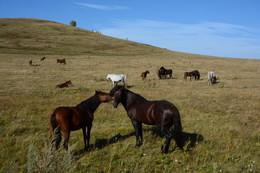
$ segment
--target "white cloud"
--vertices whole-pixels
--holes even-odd
[[[138,19],[136,20],[113,20],[113,27],[109,28],[104,28],[100,30],[103,34],[124,39],[128,38],[130,40],[173,50],[183,52],[225,57],[246,58],[255,58],[260,59],[260,32],[255,29],[242,26],[223,23],[219,23],[207,22],[195,24],[185,24],[170,22],[147,20]]]
[[[129,9],[128,7],[115,5],[110,5],[110,6],[95,4],[85,3],[75,2],[75,4],[81,6],[85,7],[90,8],[101,10],[124,10]]]

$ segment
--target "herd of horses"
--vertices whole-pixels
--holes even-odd
[[[66,59],[57,59],[57,64],[66,64]],[[30,66],[39,66],[39,64],[35,65],[35,63],[34,65],[32,60],[30,60],[29,63]],[[40,58],[40,61],[44,61],[46,58],[47,57],[44,57]]]
[[[119,82],[123,82],[124,86],[126,86],[126,77],[128,77],[124,74],[108,74],[107,77],[107,81],[108,79],[112,81],[113,86]],[[162,66],[161,68],[157,70],[157,74],[159,79],[172,79],[172,73],[173,73],[172,69],[166,69]],[[183,79],[187,81],[187,77],[191,78],[190,79],[190,82],[193,78],[196,80],[200,80],[200,74],[198,70],[193,70],[195,71],[188,72],[184,72],[184,77]],[[215,84],[217,80],[216,74],[213,72],[208,72],[208,84]],[[146,79],[148,74],[150,74],[149,70],[142,72],[140,76],[143,81]]]
[[[58,85],[57,84],[55,88],[63,88],[68,87],[73,84],[72,83],[69,79],[69,81],[67,81]],[[57,59],[57,64],[66,64],[66,59],[65,58],[63,59]],[[40,66],[40,64],[33,64],[33,62],[31,59],[29,62],[30,67],[31,66]],[[44,57],[40,58],[40,61],[44,61],[46,58],[47,57]]]
[[[166,139],[161,148],[162,153],[168,153],[170,144],[172,139],[175,140],[177,146],[178,146],[182,151],[185,143],[185,136],[182,127],[180,113],[176,106],[170,102],[165,100],[161,100],[149,101],[142,96],[127,89],[126,82],[126,75],[122,74],[120,75],[108,74],[106,78],[111,80],[113,84],[113,88],[108,93],[100,91],[95,91],[95,94],[74,107],[57,107],[50,116],[51,136],[52,137],[51,144],[57,149],[62,146],[68,151],[68,144],[71,132],[82,129],[84,142],[84,150],[89,150],[90,136],[95,112],[101,103],[113,101],[113,107],[116,108],[121,103],[131,121],[134,128],[136,139],[136,147],[143,145],[143,135],[142,124],[152,125],[156,125],[160,130]],[[172,69],[166,69],[162,66],[157,72],[159,79],[163,79],[172,78]],[[194,71],[184,73],[184,79],[187,80],[187,76],[196,80],[200,80],[200,73],[196,70]],[[211,84],[216,83],[217,78],[214,72],[208,72],[208,78]],[[56,86],[56,88],[63,88],[73,84],[70,80]],[[149,69],[141,74],[142,80],[146,80],[147,74],[150,74]],[[66,64],[66,59],[57,59],[57,64]],[[124,85],[117,85],[121,80]],[[47,58],[44,57],[39,60],[43,61]],[[32,60],[28,62],[32,66]]]
[[[68,149],[68,143],[71,131],[82,129],[84,142],[84,149],[87,150],[89,149],[90,134],[94,117],[94,113],[101,103],[106,102],[113,101],[113,107],[116,109],[121,102],[127,114],[131,121],[134,128],[136,139],[136,147],[143,145],[143,137],[142,124],[151,125],[156,125],[160,130],[166,139],[161,148],[162,153],[168,153],[170,144],[172,139],[175,140],[177,146],[178,146],[182,151],[185,143],[185,137],[182,128],[181,120],[179,111],[175,105],[168,101],[164,100],[149,101],[142,96],[127,89],[126,82],[126,75],[122,75],[108,74],[106,79],[110,79],[113,83],[113,88],[107,93],[100,91],[95,91],[94,95],[74,107],[59,107],[55,109],[51,115],[50,120],[52,135],[58,136],[51,141],[57,150],[62,144],[67,151]],[[157,72],[159,79],[165,79],[169,76],[172,79],[172,70],[161,67]],[[197,69],[193,71],[184,73],[184,79],[187,80],[187,76],[196,80],[200,80],[200,74]],[[215,83],[217,79],[214,72],[208,72],[208,79],[210,79],[210,83]],[[148,70],[140,74],[143,81],[149,73]],[[57,87],[72,84],[70,80],[61,85],[57,85]],[[125,85],[117,85],[121,80]],[[62,133],[63,135],[63,143],[61,143],[62,139]]]

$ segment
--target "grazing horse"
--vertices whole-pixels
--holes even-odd
[[[29,63],[30,66],[32,66],[32,60],[30,60]]]
[[[166,69],[162,66],[157,72],[157,74],[160,80],[161,79],[166,79],[168,74],[171,79],[172,77],[172,69]]]
[[[66,60],[64,59],[57,59],[57,65],[58,63],[62,64],[66,64]]]
[[[171,79],[172,77],[172,69],[165,69],[163,66],[160,68],[161,74],[166,80],[167,76],[168,74]]]
[[[141,77],[144,82],[145,78],[146,80],[147,74],[151,74],[149,72],[149,70],[146,70],[148,71],[142,72],[140,77]]]
[[[200,74],[198,70],[195,70],[191,72],[184,72],[184,78],[186,81],[188,76],[190,77],[190,81],[192,77],[193,77],[196,79],[194,80],[199,80],[200,78]]]
[[[85,150],[89,147],[90,136],[90,132],[92,127],[92,122],[94,117],[94,113],[98,107],[102,102],[107,102],[112,100],[112,98],[109,93],[105,93],[100,91],[96,91],[94,95],[81,103],[74,107],[59,107],[55,109],[50,118],[50,123],[51,127],[52,135],[55,135],[56,140],[51,142],[54,142],[56,149],[58,149],[60,145],[62,137],[61,136],[61,131],[63,134],[64,139],[63,143],[63,147],[64,146],[67,151],[68,149],[68,143],[71,131],[75,131],[81,129],[82,129],[83,133],[84,140]],[[87,129],[87,134],[86,131],[86,127]],[[87,144],[86,142],[87,139]]]
[[[166,140],[164,144],[161,149],[163,153],[167,153],[169,148],[172,137],[176,142],[177,146],[181,149],[183,149],[183,135],[181,121],[179,112],[177,108],[173,104],[169,102],[164,100],[154,101],[148,101],[143,97],[127,89],[122,86],[115,86],[110,92],[111,95],[114,101],[113,104],[114,108],[117,108],[118,104],[121,103],[125,109],[128,115],[131,120],[135,130],[136,140],[136,146],[141,146],[143,138],[142,129],[142,123],[149,125],[157,125],[162,132],[166,136]]]
[[[213,84],[215,84],[217,80],[216,74],[213,72],[208,72],[208,85]]]
[[[63,83],[56,86],[55,88],[60,88],[69,87],[67,86],[72,85],[72,83],[69,79],[69,81],[67,81]]]
[[[47,58],[45,57],[43,57],[39,60],[42,61],[43,61]]]
[[[108,79],[106,80],[110,79],[112,82],[114,88],[114,83],[116,83],[116,84],[121,81],[125,84],[123,85],[126,86],[126,78],[127,76],[123,74],[115,75],[117,74],[108,74],[106,78]]]

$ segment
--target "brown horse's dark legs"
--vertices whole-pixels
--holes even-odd
[[[92,126],[92,125],[91,123],[88,127],[87,125],[87,147],[86,145],[85,149],[89,148],[90,138],[90,134]]]
[[[86,142],[87,136],[86,131],[86,127],[83,127],[82,129],[84,142],[84,146],[85,146],[84,148],[86,151],[87,147]]]
[[[143,136],[142,131],[142,123],[136,120],[132,120],[132,124],[133,124],[135,130],[136,140],[136,145],[137,147],[142,145]]]
[[[66,150],[68,150],[68,143],[70,135],[70,132],[64,132],[64,140],[63,145]]]

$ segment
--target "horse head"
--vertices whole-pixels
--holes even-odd
[[[101,101],[101,103],[104,102],[108,102],[114,99],[109,95],[111,94],[100,91],[97,91],[96,89],[95,94],[98,98],[100,103]]]
[[[110,94],[110,95],[114,101],[113,103],[113,107],[116,108],[117,108],[119,103],[122,101],[122,94],[125,88],[126,87],[118,85],[116,86],[115,87],[111,89]]]
[[[111,79],[111,75],[109,73],[106,78],[107,78],[107,80]]]

